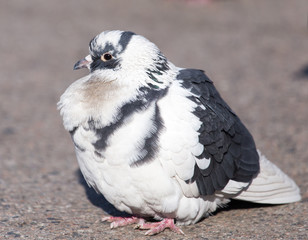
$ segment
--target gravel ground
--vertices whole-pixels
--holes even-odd
[[[183,1],[109,0],[83,1],[79,0],[25,1],[10,0],[0,2],[0,48],[1,54],[0,75],[0,161],[0,239],[307,239],[308,229],[308,160],[308,125],[308,79],[307,0],[236,0],[214,1],[206,5],[188,4]],[[221,211],[195,225],[183,227],[184,237],[167,230],[158,236],[144,237],[141,231],[133,230],[132,226],[111,230],[108,224],[98,221],[106,212],[113,213],[114,209],[100,196],[87,187],[80,174],[69,134],[64,131],[56,105],[60,96],[72,81],[86,74],[86,70],[72,71],[73,64],[86,55],[89,40],[98,33],[108,29],[130,30],[143,35],[155,42],[172,62],[179,66],[205,69],[223,96],[251,131],[259,148],[275,163],[294,179],[301,189],[303,200],[294,204],[275,206],[265,206],[233,201],[225,210]]]

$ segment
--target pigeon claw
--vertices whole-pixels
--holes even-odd
[[[178,227],[174,224],[174,221],[175,220],[166,218],[166,219],[163,220],[159,222],[149,223],[142,222],[140,221],[135,227],[135,229],[146,230],[145,235],[150,236],[155,235],[159,233],[164,231],[167,227],[168,228],[174,232],[178,233],[179,234],[185,235],[183,231]]]
[[[106,221],[111,223],[110,226],[111,229],[124,226],[125,226],[140,222],[138,221],[140,220],[136,217],[116,217],[110,216],[108,217],[104,217],[100,220],[103,222],[105,222]]]
[[[134,229],[147,230],[144,235],[150,236],[155,235],[159,233],[164,231],[167,228],[171,229],[170,230],[179,234],[185,235],[183,231],[178,227],[174,224],[174,219],[172,219],[166,218],[159,222],[145,222],[144,218],[130,217],[120,217],[106,216],[108,217],[104,217],[100,220],[103,222],[111,222],[110,227],[111,229],[115,228],[129,225],[137,223]]]

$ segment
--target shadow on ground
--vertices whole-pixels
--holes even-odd
[[[127,213],[121,212],[116,209],[113,205],[108,202],[102,194],[98,193],[92,188],[89,187],[82,174],[80,170],[78,168],[75,173],[77,177],[80,184],[84,187],[88,200],[94,205],[100,208],[105,212],[110,215],[115,216],[120,216],[122,217],[129,216]]]
[[[308,64],[307,64],[303,66],[294,74],[296,79],[299,80],[308,80]]]
[[[84,187],[88,200],[94,205],[100,208],[105,212],[113,216],[128,216],[130,215],[123,212],[118,211],[112,204],[108,202],[102,194],[97,193],[94,189],[89,187],[82,174],[80,170],[78,170],[80,169],[76,170],[76,175],[80,184]],[[210,215],[215,215],[219,213],[221,211],[227,211],[239,209],[245,209],[271,207],[269,206],[273,206],[269,204],[260,204],[249,202],[237,200],[231,200],[224,208],[220,208],[218,209],[213,213]]]

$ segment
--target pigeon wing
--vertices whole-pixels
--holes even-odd
[[[204,147],[203,152],[195,158],[196,160],[193,176],[185,182],[188,184],[196,182],[200,195],[213,195],[216,191],[221,190],[226,186],[230,179],[239,182],[247,182],[251,181],[254,175],[259,172],[259,158],[253,138],[241,121],[221,97],[210,79],[201,70],[189,69],[182,69],[176,78],[181,81],[182,86],[191,92],[189,99],[197,104],[193,114],[200,119],[202,123],[199,131],[199,141]],[[201,164],[204,160],[208,164]]]

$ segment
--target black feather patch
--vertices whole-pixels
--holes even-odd
[[[120,52],[118,53],[120,53],[124,52],[131,39],[134,34],[135,36],[135,33],[128,31],[126,31],[122,33],[121,36],[120,41],[119,39],[119,44],[121,47],[122,48]]]
[[[156,90],[149,88],[143,87],[139,89],[140,95],[135,100],[128,102],[121,107],[118,113],[116,120],[110,124],[101,128],[97,128],[96,126],[101,125],[92,120],[88,120],[89,130],[94,131],[98,139],[93,145],[97,153],[102,154],[107,147],[108,140],[115,131],[123,125],[125,121],[135,113],[146,110],[153,102],[155,105],[155,112],[153,122],[155,125],[155,130],[145,141],[143,150],[147,151],[145,155],[136,160],[132,166],[137,166],[152,159],[155,154],[157,149],[157,145],[158,135],[163,125],[158,106],[157,107],[156,103],[159,99],[166,95],[168,88]]]
[[[74,134],[75,136],[76,131],[78,128],[79,127],[75,127],[70,131],[69,132],[70,134],[74,144],[77,149],[80,149],[78,150],[84,152],[85,150],[85,149],[78,145],[74,139]]]
[[[153,122],[155,130],[156,131],[153,131],[149,137],[145,139],[145,141],[144,146],[139,150],[144,151],[147,153],[145,155],[141,157],[131,164],[132,167],[137,166],[139,166],[145,163],[154,158],[156,153],[158,149],[158,142],[160,130],[162,129],[163,125],[163,120],[162,120],[158,106],[155,103],[155,110]]]
[[[157,55],[157,57],[153,59],[153,67],[145,70],[149,78],[155,82],[153,84],[149,83],[149,86],[153,85],[156,86],[156,84],[161,84],[164,82],[159,81],[158,78],[160,76],[170,69],[168,62],[165,56],[160,52]]]
[[[199,132],[199,140],[204,146],[204,152],[198,157],[199,159],[206,158],[211,160],[210,165],[205,169],[201,169],[195,164],[194,174],[192,178],[186,181],[187,183],[196,182],[201,195],[212,195],[215,191],[222,190],[226,185],[230,179],[237,181],[248,182],[252,179],[255,174],[259,172],[259,158],[253,138],[249,132],[240,120],[220,96],[212,82],[201,70],[189,69],[184,69],[178,74],[177,79],[180,80],[183,87],[190,90],[195,95],[188,98],[199,105],[203,105],[205,107],[196,107],[194,113],[202,122]]]

